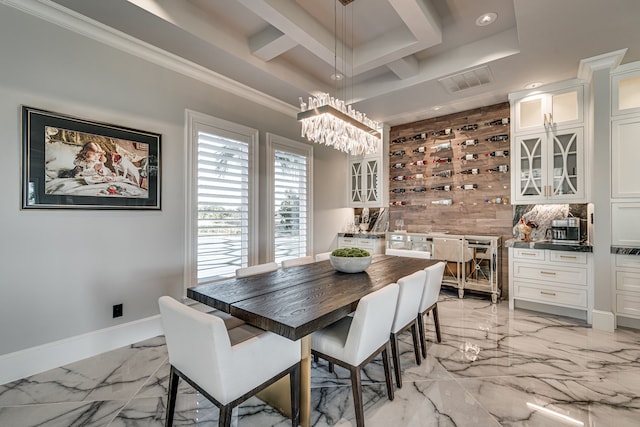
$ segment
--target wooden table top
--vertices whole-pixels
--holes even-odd
[[[197,286],[187,289],[187,297],[231,314],[259,328],[273,332],[293,340],[297,340],[342,318],[355,310],[358,302],[362,297],[414,272],[427,267],[438,261],[432,260],[382,255],[374,255],[372,263],[364,272],[349,274],[335,271],[328,260],[289,268],[242,278],[233,278],[209,284]]]

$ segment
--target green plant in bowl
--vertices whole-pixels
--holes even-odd
[[[371,256],[368,251],[358,248],[341,248],[333,251],[330,256],[330,264],[338,271],[346,273],[358,273],[364,271],[371,263]]]

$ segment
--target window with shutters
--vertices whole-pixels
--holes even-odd
[[[267,149],[269,153],[269,168],[271,203],[273,215],[271,239],[273,243],[270,245],[273,252],[272,259],[278,262],[288,259],[303,257],[311,254],[311,194],[312,160],[313,150],[312,146],[294,141],[271,134],[267,134]]]
[[[247,127],[187,110],[187,119],[189,142],[187,208],[188,227],[187,262],[189,266],[186,281],[188,286],[235,275],[235,269],[255,263],[257,222],[256,183],[257,177],[255,163],[258,131]]]

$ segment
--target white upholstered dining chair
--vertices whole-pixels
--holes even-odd
[[[422,295],[417,319],[419,328],[419,333],[423,358],[426,358],[427,349],[426,346],[426,335],[424,323],[425,317],[429,312],[433,313],[437,342],[441,342],[441,335],[437,304],[439,296],[445,268],[445,262],[439,262],[424,269],[426,276],[423,294]]]
[[[164,296],[159,298],[159,304],[169,357],[170,367],[170,375],[165,426],[172,427],[179,380],[183,379],[220,409],[218,427],[230,427],[233,408],[288,374],[290,378],[292,426],[297,427],[299,423],[300,395],[300,374],[301,346],[299,341],[293,341],[270,332],[263,331],[258,334],[243,329],[261,330],[247,325],[227,331],[221,318],[194,310],[170,297]]]
[[[390,339],[397,387],[402,388],[401,368],[400,363],[400,354],[398,346],[398,335],[410,329],[412,335],[416,364],[420,365],[422,359],[420,353],[420,344],[418,336],[418,328],[417,317],[427,274],[423,269],[398,280],[399,292],[394,318],[391,328]]]
[[[324,253],[319,253],[315,255],[315,262],[323,261],[325,260],[329,260],[330,256],[332,252],[322,252]]]
[[[304,256],[306,257],[302,257],[284,260],[281,263],[282,268],[289,268],[295,266],[303,265],[308,264],[315,262],[315,260],[313,256]]]
[[[318,331],[311,333],[311,350],[313,355],[343,367],[350,371],[357,427],[364,427],[364,414],[361,379],[361,369],[378,355],[382,354],[388,398],[393,401],[394,395],[389,359],[390,343],[390,330],[394,315],[399,289],[397,284],[393,283],[363,297],[359,302],[353,317],[348,316]]]
[[[391,255],[405,257],[418,258],[427,259],[431,259],[431,253],[427,251],[422,251],[406,249],[394,248],[388,248],[384,251],[386,255]]]
[[[279,267],[276,262],[270,262],[268,263],[261,264],[245,267],[243,267],[236,269],[236,277],[239,278],[247,277],[252,275],[274,271],[276,271]]]

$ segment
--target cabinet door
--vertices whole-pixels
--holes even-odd
[[[546,112],[547,96],[542,94],[530,96],[517,101],[515,107],[515,117],[514,121],[515,125],[515,132],[538,130],[544,129],[545,121],[544,113]]]
[[[350,205],[354,207],[358,207],[363,205],[364,200],[363,183],[363,174],[364,160],[350,160]]]
[[[549,172],[550,176],[548,181],[551,188],[548,195],[555,200],[560,201],[569,201],[584,198],[584,164],[583,131],[582,127],[573,129],[561,130],[550,133],[549,138],[551,159]]]
[[[611,244],[615,246],[619,246],[640,247],[640,228],[637,223],[640,219],[640,203],[612,203],[611,208],[612,240]]]
[[[634,70],[623,73],[612,75],[612,116],[617,116],[625,114],[635,114],[640,113],[640,70]]]
[[[560,126],[580,124],[584,122],[584,91],[582,86],[575,86],[568,88],[545,93],[529,96],[516,101],[515,110],[515,124],[514,129],[516,133],[523,132],[533,132],[545,130],[555,129]]]
[[[514,193],[512,199],[515,201],[541,201],[546,199],[545,188],[546,190],[546,147],[545,149],[546,135],[543,133],[524,136],[519,136],[515,138],[515,155],[513,158],[514,181],[512,186]]]
[[[378,159],[367,159],[365,162],[365,175],[364,179],[365,183],[365,198],[369,207],[378,203],[380,199],[380,175],[379,173],[380,163]]]
[[[612,121],[612,139],[611,144],[612,198],[640,197],[640,179],[638,179],[638,160],[640,157],[640,115],[620,120]]]

